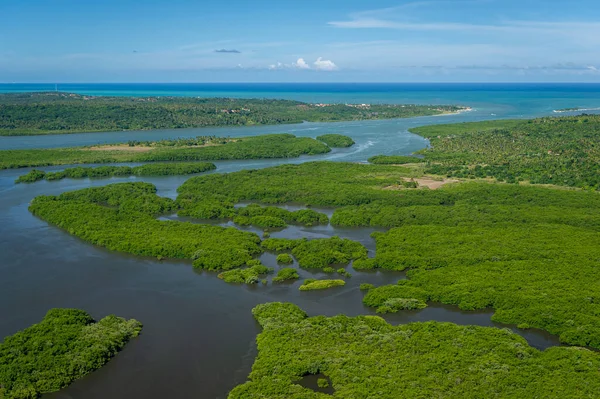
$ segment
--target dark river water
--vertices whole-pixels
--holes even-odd
[[[87,310],[97,319],[112,314],[140,320],[144,325],[143,333],[104,367],[57,393],[44,396],[48,398],[122,399],[141,398],[225,398],[232,387],[245,381],[256,355],[255,338],[260,331],[250,312],[255,305],[271,301],[287,301],[295,303],[312,315],[373,314],[373,310],[363,306],[359,283],[388,284],[405,277],[402,273],[384,272],[360,273],[348,268],[353,275],[344,287],[314,292],[299,292],[299,283],[248,287],[223,283],[214,273],[196,271],[186,261],[161,261],[112,252],[88,244],[32,216],[27,209],[29,201],[37,195],[46,195],[117,182],[142,180],[155,184],[160,195],[175,198],[177,189],[188,177],[125,178],[98,180],[66,180],[15,185],[13,180],[28,169],[0,171],[0,325],[0,338],[38,322],[51,307],[72,307]],[[407,128],[427,124],[475,120],[493,117],[488,109],[459,115],[401,120],[243,128],[87,134],[35,137],[0,137],[0,148],[58,147],[146,139],[214,134],[236,136],[283,132],[313,137],[325,133],[338,133],[350,135],[358,143],[353,147],[318,156],[287,160],[217,162],[217,173],[314,160],[363,161],[375,154],[408,154],[427,145],[425,140],[407,132]],[[508,327],[490,322],[491,312],[463,312],[453,307],[432,304],[419,312],[403,312],[385,317],[392,323],[435,320],[475,325]],[[271,237],[328,237],[335,235],[360,241],[373,253],[374,242],[369,235],[374,229],[336,229],[330,226],[307,228],[293,226],[285,230],[273,233]],[[542,331],[520,332],[534,347],[541,348],[559,344],[557,339]],[[265,253],[261,258],[266,265],[277,268],[274,254]],[[496,110],[498,117],[530,116]],[[323,277],[323,274],[301,271],[302,277]],[[59,170],[63,167],[53,167],[44,170]]]

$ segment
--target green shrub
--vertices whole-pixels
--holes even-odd
[[[357,242],[346,239],[341,239],[336,236],[325,239],[302,240],[292,249],[292,253],[298,261],[300,266],[304,268],[313,268],[322,269],[329,266],[339,264],[347,264],[354,259],[359,259],[367,256],[367,250],[363,245]]]
[[[348,277],[347,278],[351,277],[351,273],[350,273],[346,270],[343,268],[339,268],[336,272],[344,277]]]
[[[132,319],[128,320],[113,316],[108,316],[96,322],[84,311],[73,309],[51,309],[41,322],[4,339],[0,346],[0,398],[37,398],[42,394],[60,390],[79,378],[101,367],[122,349],[128,341],[140,333],[142,326],[138,321]]]
[[[31,171],[24,175],[18,177],[15,181],[15,183],[30,183],[38,181],[44,179],[46,172],[34,169],[31,170]]]
[[[377,313],[385,314],[386,313],[394,313],[400,310],[416,310],[425,308],[427,305],[426,303],[418,299],[412,298],[390,298],[377,308]]]
[[[272,281],[275,282],[283,282],[283,281],[299,279],[300,277],[296,269],[290,268],[281,268],[277,273],[276,277],[274,277]]]
[[[276,260],[278,263],[287,264],[291,264],[293,263],[293,259],[291,255],[284,253],[285,254],[281,254],[277,255]]]
[[[297,240],[281,238],[269,238],[261,241],[261,246],[265,249],[271,251],[283,251],[290,250],[294,248],[300,244],[303,240]]]
[[[272,303],[260,304],[252,309],[252,314],[264,329],[266,326],[275,327],[284,323],[292,323],[301,321],[307,317],[307,314],[297,306],[289,303],[274,302]]]
[[[287,226],[286,222],[282,219],[277,217],[269,216],[257,216],[250,218],[250,224],[263,228],[282,228]]]
[[[256,265],[254,262],[248,262],[250,267],[243,269],[235,269],[226,271],[219,274],[217,277],[228,283],[238,283],[255,284],[260,281],[259,277],[273,272],[273,269],[265,266],[261,264]]]
[[[300,291],[318,290],[330,288],[332,287],[343,286],[345,285],[345,281],[341,280],[324,280],[306,279],[303,283],[299,288]]]
[[[326,135],[317,136],[316,139],[325,143],[330,147],[351,147],[356,143],[350,137],[338,134],[324,134]]]
[[[318,378],[317,380],[317,384],[319,388],[328,388],[329,386],[330,385],[328,380],[324,378]]]
[[[296,223],[308,226],[320,223],[325,224],[329,221],[327,215],[308,209],[298,210],[292,212],[282,208],[270,206],[268,207],[263,207],[257,204],[252,204],[245,207],[236,208],[234,212],[238,215],[233,218],[235,223],[246,225],[255,225],[261,227],[285,227],[287,223]],[[244,224],[236,222],[237,220],[242,221]]]
[[[353,261],[352,265],[355,270],[372,270],[378,267],[377,263],[376,263],[375,259],[369,258],[365,258],[361,259],[358,259],[354,261]]]
[[[422,289],[410,286],[406,280],[400,280],[402,284],[381,286],[369,290],[363,299],[363,303],[367,306],[378,308],[385,305],[389,305],[397,302],[390,302],[390,300],[399,298],[404,299],[416,299],[424,303],[429,300],[428,294]]]
[[[376,287],[372,284],[368,283],[361,283],[360,286],[360,290],[365,291],[371,290],[372,289]]]

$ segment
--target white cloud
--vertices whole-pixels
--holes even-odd
[[[279,62],[275,64],[270,64],[268,67],[269,70],[277,70],[290,69],[305,70],[328,71],[334,71],[339,69],[335,63],[330,60],[324,60],[321,56],[311,65],[305,61],[305,59],[301,57],[296,62],[289,64]]]
[[[333,71],[338,69],[337,65],[332,61],[330,60],[323,60],[320,56],[314,63],[315,69],[323,71]]]
[[[293,65],[295,67],[299,69],[310,69],[310,67],[305,61],[303,58],[299,58]]]

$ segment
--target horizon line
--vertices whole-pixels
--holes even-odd
[[[172,84],[176,85],[197,84],[595,84],[600,85],[600,81],[530,81],[526,82],[510,81],[503,82],[491,81],[467,81],[455,82],[441,81],[437,82],[419,81],[381,81],[373,82],[365,81],[341,82],[337,81],[325,82],[282,82],[260,81],[230,81],[208,82],[137,82],[116,81],[111,82],[105,82],[0,82],[1,85],[47,85],[66,84],[70,85],[74,84],[87,85],[118,84],[136,84],[140,85],[149,84]]]

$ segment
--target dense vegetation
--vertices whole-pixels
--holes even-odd
[[[68,385],[75,380],[101,367],[123,348],[128,341],[140,333],[142,326],[137,320],[127,320],[113,316],[108,316],[96,322],[84,311],[73,309],[51,309],[41,322],[4,339],[0,346],[0,398],[15,399],[38,398],[41,394],[56,391]]]
[[[596,297],[600,289],[598,268],[600,233],[600,196],[593,192],[562,190],[541,187],[483,183],[465,183],[445,186],[438,190],[410,189],[398,191],[384,189],[409,173],[404,167],[319,162],[218,175],[207,175],[191,178],[180,188],[177,202],[157,197],[151,185],[117,185],[65,194],[58,197],[39,197],[30,205],[33,212],[91,242],[113,249],[144,255],[196,259],[195,266],[207,269],[227,270],[244,265],[263,249],[291,253],[302,267],[334,272],[333,266],[354,260],[354,269],[384,268],[394,270],[409,269],[407,285],[368,305],[387,311],[418,307],[428,301],[456,304],[463,309],[494,308],[496,321],[544,329],[559,336],[563,342],[600,348],[600,306]],[[386,233],[375,233],[377,251],[374,258],[367,258],[367,250],[359,243],[336,238],[316,240],[260,239],[256,235],[231,229],[154,220],[154,216],[160,213],[195,209],[200,203],[218,210],[243,200],[277,203],[291,202],[337,207],[331,222],[338,225],[398,227]]]
[[[426,172],[458,177],[475,178],[493,177],[499,180],[513,183],[526,180],[534,184],[550,184],[583,188],[600,189],[600,115],[582,115],[569,117],[548,117],[531,120],[515,121],[493,121],[420,127],[410,130],[429,139],[431,143],[431,148],[421,151],[432,164]]]
[[[343,148],[352,146],[356,143],[350,137],[338,134],[324,134],[326,135],[317,136],[316,139],[323,142],[332,148],[339,147]]]
[[[368,203],[374,201],[399,198],[396,192],[383,190],[383,188],[398,183],[410,170],[402,167],[353,164],[334,162],[313,162],[297,165],[285,165],[259,170],[245,170],[233,173],[208,175],[189,179],[179,189],[178,201],[186,212],[194,212],[199,208],[207,207],[224,214],[229,212],[227,208],[242,201],[258,201],[269,204],[280,204],[297,202],[307,205],[338,206]]]
[[[286,281],[299,279],[300,277],[297,271],[293,268],[283,268],[278,271],[276,276],[271,280],[274,282],[282,282]]]
[[[227,174],[213,174],[194,177],[185,182],[179,189],[178,203],[186,210],[208,204],[214,207],[215,212],[231,203],[243,201],[258,201],[272,204],[296,202],[308,205],[337,207],[331,220],[334,225],[345,226],[373,226],[392,227],[408,225],[441,224],[449,226],[464,223],[483,224],[506,223],[525,224],[529,223],[540,224],[549,223],[592,228],[600,227],[595,209],[600,205],[600,197],[594,193],[549,189],[532,186],[480,183],[467,183],[448,185],[438,190],[412,189],[398,191],[385,189],[394,185],[410,174],[410,170],[403,167],[325,162],[315,162],[298,165],[285,165],[259,170],[243,171]]]
[[[331,221],[334,225],[398,227],[386,233],[376,233],[377,250],[375,258],[367,258],[365,252],[352,256],[354,269],[385,268],[395,270],[409,269],[408,287],[421,290],[419,294],[389,296],[371,306],[387,306],[380,311],[392,311],[432,301],[458,305],[464,309],[494,308],[496,321],[544,329],[561,337],[563,342],[600,348],[600,306],[597,299],[600,279],[598,268],[600,233],[600,196],[594,192],[553,189],[542,187],[484,183],[464,183],[445,186],[437,190],[413,189],[398,191],[385,189],[410,172],[404,167],[319,162],[299,165],[287,165],[256,171],[244,171],[223,175],[208,175],[191,178],[180,188],[178,201],[185,207],[186,201],[199,203],[209,198],[222,198],[233,202],[248,200],[276,203],[297,202],[305,205],[337,206]],[[268,250],[291,251],[303,267],[309,267],[297,251],[298,240],[267,239],[261,245]],[[325,270],[327,257],[319,254],[315,266]],[[394,300],[384,303],[393,298],[416,299],[422,302]],[[312,249],[306,253],[319,253]]]
[[[343,280],[323,279],[325,280],[310,279],[306,279],[303,283],[299,288],[300,291],[304,291],[319,290],[326,289],[334,287],[343,286],[345,285],[345,281]]]
[[[309,269],[323,269],[329,266],[334,265],[348,264],[351,260],[367,258],[367,249],[360,243],[346,239],[340,239],[337,235],[330,238],[309,240],[305,239],[299,239],[267,238],[260,244],[266,249],[272,251],[282,251],[291,250],[292,255],[297,259],[300,266]]]
[[[137,176],[154,176],[177,175],[187,175],[201,173],[207,171],[216,169],[215,165],[211,163],[196,162],[194,163],[162,163],[148,164],[136,167],[122,166],[81,167],[71,168],[67,168],[61,171],[53,172],[46,172],[33,169],[28,173],[19,177],[15,182],[18,183],[29,183],[45,179],[50,181],[68,178],[103,178],[114,177]]]
[[[257,235],[232,228],[178,222],[155,220],[157,216],[177,209],[173,200],[156,196],[156,189],[153,185],[139,182],[114,184],[103,187],[85,189],[54,196],[41,196],[34,199],[30,206],[30,211],[37,216],[91,243],[113,250],[146,256],[161,258],[171,258],[192,259],[195,267],[210,270],[227,270],[245,265],[255,255],[261,253],[260,239]]]
[[[0,94],[0,135],[27,135],[129,130],[181,128],[201,127],[299,123],[306,121],[321,122],[351,120],[399,118],[439,114],[458,111],[462,107],[450,106],[397,105],[379,105],[359,106],[340,104],[322,106],[287,100],[171,97],[103,97],[89,96],[66,93],[21,93],[17,94]]]
[[[376,287],[372,284],[368,283],[361,283],[359,287],[361,291],[368,291]]]
[[[368,306],[376,307],[378,313],[392,313],[401,310],[412,310],[421,309],[427,307],[426,301],[430,299],[429,295],[422,289],[413,287],[407,284],[409,280],[400,280],[398,285],[389,285],[378,287],[363,287],[368,291],[363,299],[363,303]]]
[[[369,291],[364,303],[373,306],[387,306],[392,298],[417,299],[458,305],[461,309],[468,310],[492,307],[496,310],[493,320],[526,328],[533,327],[544,329],[558,336],[565,343],[600,348],[600,305],[597,299],[599,291],[598,268],[600,257],[600,235],[597,229],[551,224],[533,224],[529,225],[503,224],[482,227],[471,225],[447,226],[433,225],[407,226],[376,234],[377,250],[375,261],[378,266],[396,270],[409,268],[408,279],[401,286],[389,287],[382,293],[376,289]]]
[[[130,140],[127,142],[127,146],[132,147],[196,147],[220,145],[238,141],[230,137],[221,137],[212,135],[209,136],[183,137],[171,139],[164,139],[153,141]]]
[[[394,156],[379,155],[368,158],[368,162],[373,164],[388,165],[420,163],[426,162],[425,158],[420,158],[412,156]]]
[[[331,380],[334,398],[379,398],[383,399],[410,398],[460,398],[469,399],[492,398],[595,398],[600,389],[598,374],[600,359],[597,353],[579,348],[555,347],[542,351],[531,348],[523,338],[505,329],[464,326],[437,322],[415,323],[393,326],[376,316],[347,317],[342,315],[333,317],[320,316],[307,318],[306,314],[294,304],[270,303],[254,307],[253,314],[264,329],[257,339],[258,355],[247,382],[232,390],[228,399],[268,398],[273,399],[314,399],[332,397],[299,385],[301,376],[323,374]]]
[[[304,209],[292,211],[277,207],[264,207],[257,204],[251,204],[247,206],[236,208],[230,206],[228,210],[228,214],[220,213],[218,217],[233,217],[233,221],[239,225],[253,225],[264,228],[277,227],[284,227],[289,223],[299,224],[307,226],[312,226],[316,224],[327,224],[329,220],[327,215],[308,209]],[[184,211],[182,211],[182,215],[201,217],[212,216],[192,211],[188,208]]]
[[[286,253],[282,253],[277,255],[276,260],[278,263],[287,264],[291,264],[293,263],[293,259],[291,255]]]
[[[260,277],[273,272],[274,270],[265,266],[258,260],[250,260],[245,263],[250,267],[243,269],[236,269],[225,271],[219,274],[217,277],[229,283],[237,283],[256,284],[260,281]]]
[[[296,137],[290,134],[272,134],[266,135],[242,138],[235,141],[229,141],[223,144],[200,147],[162,146],[153,146],[138,148],[119,144],[104,146],[81,147],[50,149],[0,150],[0,169],[73,164],[99,163],[134,162],[182,161],[205,161],[251,159],[294,158],[304,155],[314,155],[326,153],[332,150],[327,145],[314,139],[306,137]]]

